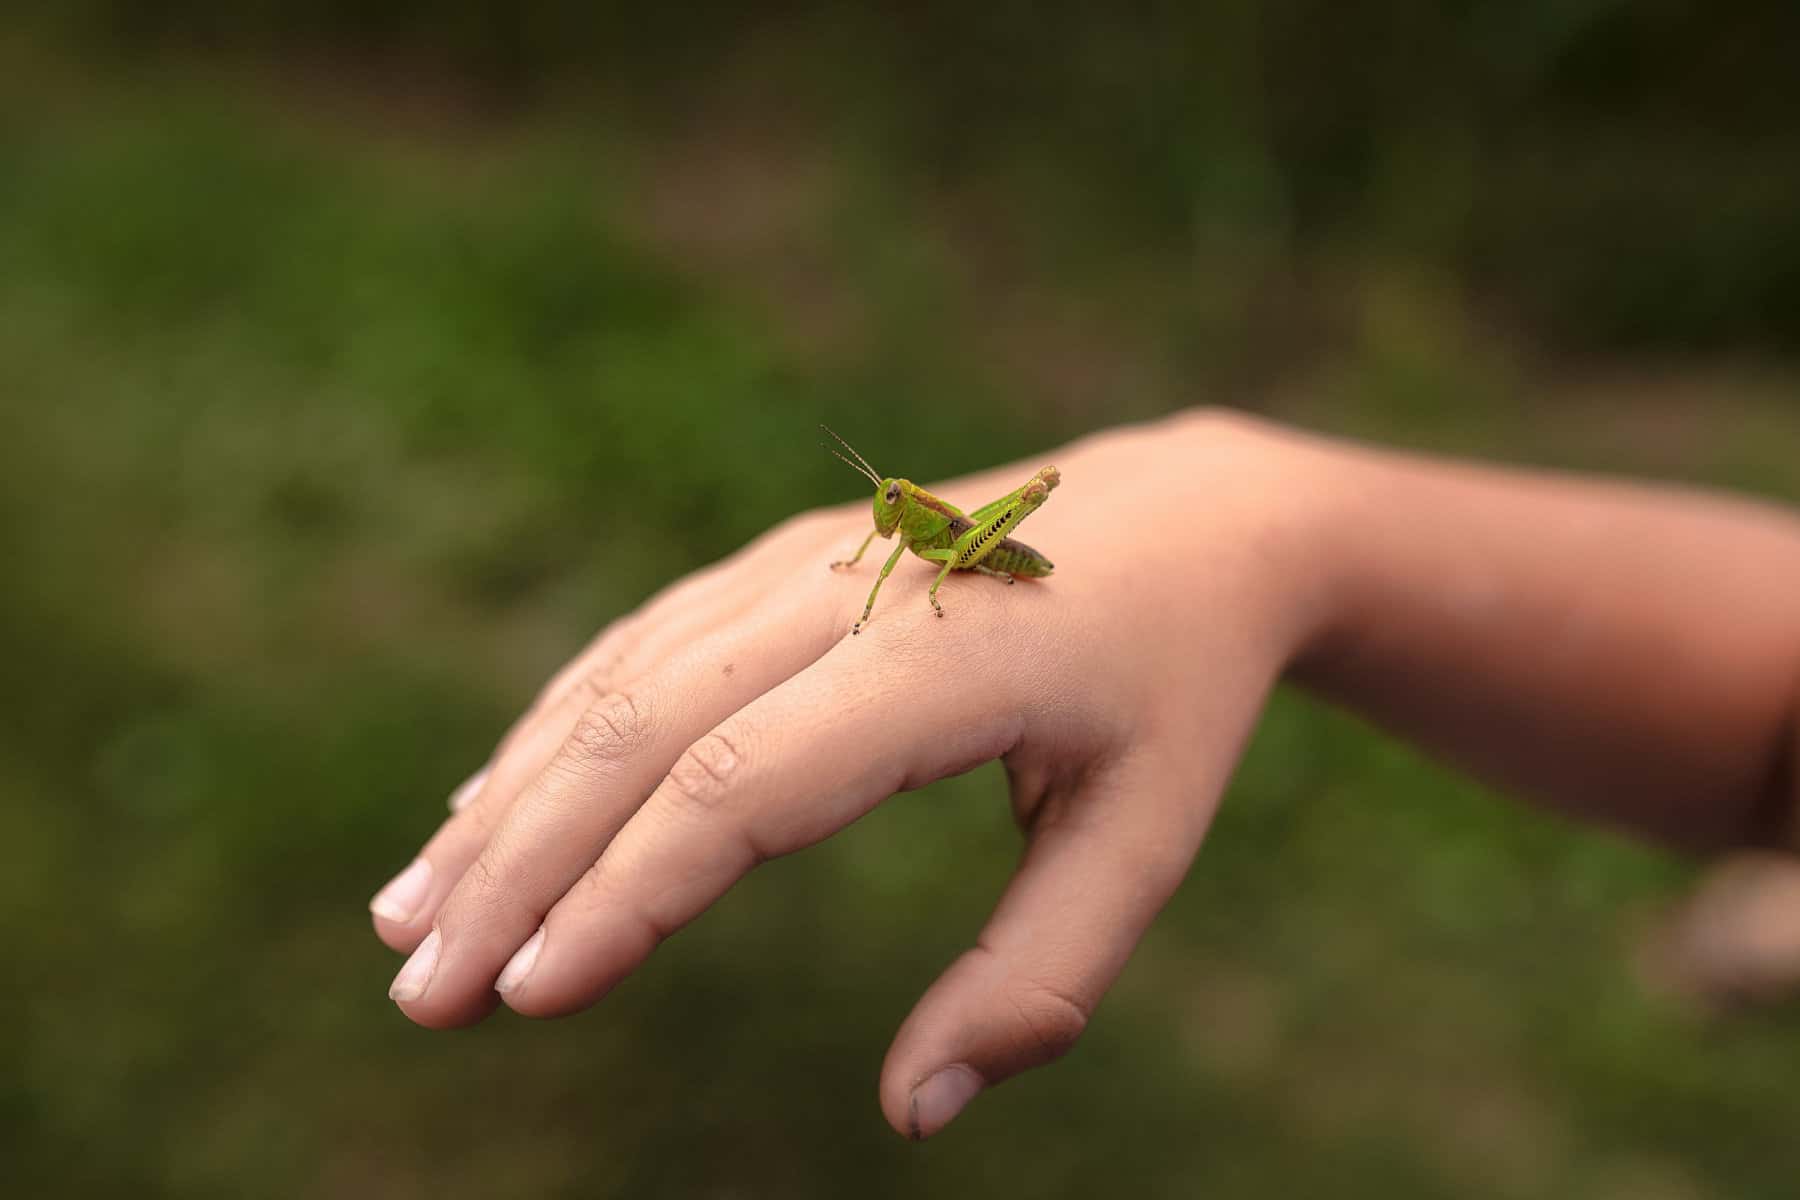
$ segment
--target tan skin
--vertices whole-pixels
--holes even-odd
[[[1049,461],[1067,482],[1020,534],[1057,561],[1055,577],[1012,587],[958,572],[943,584],[944,621],[924,601],[932,564],[901,564],[863,636],[850,638],[871,572],[827,572],[866,535],[868,500],[790,520],[729,559],[679,582],[603,633],[550,683],[413,865],[373,903],[377,935],[410,958],[392,994],[413,1021],[438,1029],[480,1021],[501,1001],[526,1016],[557,1016],[590,1006],[761,860],[821,841],[896,792],[1002,757],[1028,851],[976,945],[948,967],[901,1027],[881,1072],[880,1105],[897,1131],[930,1137],[980,1090],[1066,1051],[1191,863],[1270,689],[1284,674],[1514,791],[1692,847],[1793,840],[1800,672],[1800,523],[1793,514],[1718,496],[1429,460],[1316,438],[1235,415],[1203,412],[1094,436],[1038,459],[935,488],[952,499],[999,495]]]

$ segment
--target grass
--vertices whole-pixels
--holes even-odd
[[[456,784],[562,655],[651,590],[798,509],[850,493],[807,431],[822,417],[930,475],[947,475],[1185,399],[1208,376],[1177,336],[1193,296],[1129,255],[1064,287],[1027,244],[980,254],[983,204],[838,140],[651,138],[553,113],[461,142],[306,115],[230,76],[201,73],[48,86],[33,119],[0,121],[0,647],[10,683],[0,706],[0,926],[15,972],[0,1007],[0,1154],[21,1194],[174,1196],[1273,1194],[1655,1197],[1778,1196],[1800,1170],[1788,1109],[1800,1056],[1793,1016],[1704,1028],[1639,990],[1629,966],[1633,937],[1692,874],[1686,863],[1504,803],[1298,695],[1278,695],[1195,871],[1070,1060],[986,1097],[941,1141],[914,1148],[879,1121],[873,1086],[885,1043],[919,991],[972,938],[1017,853],[993,768],[898,799],[828,845],[761,871],[591,1014],[548,1025],[502,1017],[458,1036],[412,1029],[382,996],[394,959],[369,936],[363,900],[410,854]],[[1494,332],[1459,285],[1409,260],[1373,256],[1329,271],[1329,331],[1258,402],[1329,429],[1603,470],[1640,468],[1797,499],[1793,379],[1780,368],[1638,358],[1626,375],[1543,361]],[[746,161],[791,165],[793,194],[724,214],[690,201]]]

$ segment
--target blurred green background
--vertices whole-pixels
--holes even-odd
[[[12,983],[0,996],[0,1184],[14,1196],[1570,1196],[1664,1200],[1791,1195],[1800,1173],[1800,1024],[1791,1011],[1723,1025],[1698,1020],[1639,982],[1633,947],[1694,866],[1502,801],[1295,694],[1278,696],[1194,874],[1067,1062],[1000,1088],[932,1144],[907,1145],[880,1120],[874,1080],[889,1037],[924,985],[974,937],[1017,853],[997,768],[898,799],[825,846],[762,870],[593,1012],[553,1024],[500,1017],[458,1035],[413,1029],[383,996],[396,959],[370,936],[364,907],[543,678],[603,622],[790,513],[863,494],[812,433],[825,418],[881,462],[940,479],[1123,420],[1209,402],[1418,447],[1699,481],[1800,500],[1800,98],[1795,5],[1567,2],[1057,6],[638,5],[19,2],[0,19],[0,915]]]

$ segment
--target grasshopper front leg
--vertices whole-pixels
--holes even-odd
[[[834,561],[827,565],[829,569],[848,568],[852,567],[862,558],[878,531],[873,528],[851,559]]]
[[[903,536],[882,568],[870,593],[861,618],[853,625],[852,635],[859,634],[863,624],[867,622],[882,584],[894,568],[902,554],[907,548],[909,544]]]

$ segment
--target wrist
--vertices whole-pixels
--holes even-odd
[[[1278,674],[1316,657],[1347,625],[1354,500],[1366,490],[1364,454],[1354,446],[1311,435],[1275,422],[1228,409],[1200,409],[1170,419],[1168,434],[1181,443],[1182,480],[1179,486],[1200,506],[1223,519],[1234,542],[1245,547],[1245,574],[1254,589],[1252,601],[1267,618],[1270,651]],[[1203,537],[1194,558],[1200,572],[1216,572],[1217,540]]]

